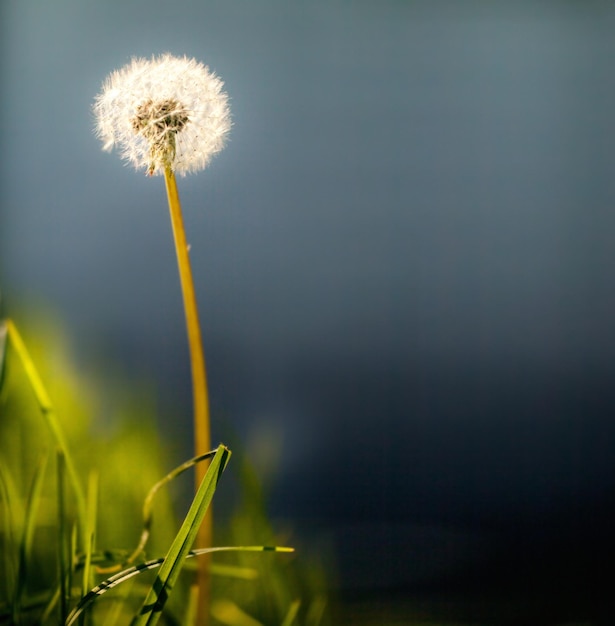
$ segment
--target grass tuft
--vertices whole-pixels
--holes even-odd
[[[183,463],[163,476],[156,460],[162,447],[154,428],[120,421],[121,427],[84,445],[83,438],[89,436],[87,414],[74,399],[61,398],[71,388],[61,369],[54,372],[53,383],[61,382],[59,408],[76,412],[71,422],[60,422],[35,363],[12,322],[0,323],[0,394],[0,582],[0,623],[21,626],[81,625],[106,626],[131,623],[135,626],[155,626],[164,611],[165,624],[182,626],[193,623],[199,603],[191,585],[199,571],[198,559],[224,553],[291,553],[293,548],[249,544],[276,539],[267,522],[254,475],[247,480],[244,463],[240,463],[244,497],[249,506],[238,518],[230,519],[227,546],[193,548],[199,528],[210,507],[217,485],[232,453],[225,445]],[[274,560],[264,556],[259,564],[239,558],[236,563],[208,561],[208,573],[216,579],[210,609],[241,599],[242,611],[257,623],[301,624],[297,588],[288,568],[273,566]],[[208,464],[207,472],[178,531],[169,496],[161,490],[197,464]],[[78,487],[87,475],[87,489],[79,505]],[[147,558],[145,550],[167,555],[163,558]],[[125,474],[128,467],[140,467],[135,476]],[[136,549],[126,549],[131,543],[135,536],[139,537]],[[63,359],[50,360],[56,370]],[[70,454],[69,440],[79,455]],[[52,463],[56,472],[45,471]],[[263,602],[253,602],[261,593]]]

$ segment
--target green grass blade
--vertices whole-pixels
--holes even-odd
[[[57,456],[57,482],[58,534],[58,554],[59,570],[60,592],[60,623],[64,622],[67,616],[68,598],[68,590],[67,592],[69,577],[66,538],[66,517],[65,494],[65,458],[62,451],[58,449]]]
[[[4,379],[5,367],[5,362],[8,331],[8,326],[6,320],[1,320],[0,323],[0,392],[2,391]]]
[[[66,621],[65,626],[72,626],[84,611],[97,599],[108,591],[144,572],[158,568],[165,562],[165,558],[158,558],[129,568],[110,577],[95,587],[87,593],[73,610]],[[192,558],[206,554],[220,552],[264,552],[262,551],[285,553],[293,553],[295,548],[274,546],[225,546],[202,549],[190,550],[185,557],[187,559]]]
[[[110,606],[104,618],[104,621],[100,623],[100,626],[116,626],[122,622],[122,618],[126,613],[126,609],[133,590],[131,584],[127,584],[122,586],[112,599]]]
[[[30,559],[37,515],[40,507],[42,490],[48,459],[48,454],[44,454],[39,461],[36,467],[31,486],[27,499],[24,524],[22,535],[19,546],[19,557],[18,564],[17,585],[15,593],[14,614],[14,618],[17,624],[21,610],[21,603],[28,577],[28,564]]]
[[[46,624],[50,618],[58,603],[60,599],[61,587],[58,585],[55,590],[49,601],[45,607],[41,617],[41,624]]]
[[[298,599],[291,603],[291,605],[281,625],[282,626],[290,626],[294,623],[299,610],[301,603]]]
[[[305,621],[305,626],[320,626],[327,606],[327,599],[322,595],[316,595],[312,600],[308,609]]]
[[[18,554],[15,548],[18,543],[16,539],[23,531],[24,520],[25,514],[15,485],[10,472],[2,460],[0,458],[0,502],[4,503],[3,511],[4,529],[1,536],[3,540],[0,544],[0,553],[2,557],[3,566],[4,596],[5,600],[12,604],[15,602],[15,591],[17,586]]]
[[[89,474],[87,497],[87,516],[86,521],[87,530],[85,546],[84,566],[82,580],[82,595],[85,595],[91,587],[92,575],[92,555],[95,548],[95,539],[97,515],[98,491],[98,475],[95,471]]]
[[[81,541],[85,541],[86,531],[86,511],[85,498],[65,437],[46,389],[23,340],[14,323],[10,320],[6,320],[4,324],[10,344],[16,352],[21,362],[43,415],[46,420],[59,448],[62,452],[67,473],[75,496],[78,514],[80,535]]]
[[[152,522],[152,511],[154,498],[158,491],[165,485],[198,463],[214,457],[216,451],[214,450],[205,454],[195,457],[175,468],[153,486],[148,493],[144,501],[143,508],[143,528],[139,543],[135,549],[127,559],[123,565],[129,565],[133,563],[144,550],[146,544],[149,538]]]
[[[169,595],[172,591],[185,559],[195,539],[208,507],[213,497],[219,479],[228,462],[231,452],[224,446],[220,444],[208,468],[190,508],[179,531],[170,547],[156,579],[145,600],[140,611],[132,621],[132,626],[155,626],[159,619],[163,608]]]
[[[69,545],[68,568],[67,572],[68,576],[67,585],[67,593],[66,600],[67,604],[66,608],[66,612],[68,612],[68,608],[71,604],[72,592],[74,585],[74,575],[76,572],[76,565],[78,561],[77,545],[78,543],[78,529],[76,524],[73,524],[71,528],[70,541]],[[63,616],[67,616],[65,612]]]

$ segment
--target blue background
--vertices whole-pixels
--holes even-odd
[[[2,41],[0,277],[6,312],[12,303],[43,302],[67,321],[83,363],[100,354],[124,373],[157,381],[163,429],[188,445],[190,404],[188,360],[180,292],[162,181],[124,167],[116,154],[103,154],[93,132],[92,102],[107,74],[135,56],[166,52],[197,57],[222,77],[230,96],[234,124],[228,145],[205,172],[179,180],[203,324],[217,436],[221,437],[228,419],[257,456],[279,442],[270,505],[274,515],[293,520],[298,527],[327,534],[338,556],[344,589],[408,586],[461,574],[466,579],[549,580],[593,600],[602,599],[598,567],[611,554],[615,476],[615,246],[615,72],[615,4],[607,2],[506,2],[174,1],[3,0]]]

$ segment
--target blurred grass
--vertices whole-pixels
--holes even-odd
[[[44,388],[32,388],[33,372],[23,364],[23,347],[6,341],[0,395],[0,494],[1,541],[5,584],[0,582],[0,606],[10,606],[14,623],[38,623],[45,601],[50,601],[65,577],[58,578],[58,557],[72,554],[72,548],[58,552],[58,533],[78,550],[74,523],[79,519],[79,503],[73,483],[77,481],[81,497],[88,476],[94,468],[101,468],[101,487],[88,501],[89,517],[85,517],[79,524],[80,543],[90,544],[96,526],[101,544],[120,554],[133,547],[140,531],[140,510],[144,492],[163,472],[166,454],[152,425],[152,417],[134,402],[128,412],[122,404],[127,392],[117,389],[101,389],[74,364],[66,337],[46,322],[40,330],[28,329],[28,350]],[[164,550],[174,536],[177,525],[168,494],[164,493],[159,499],[156,515],[157,530],[148,549]],[[61,468],[54,470],[55,461],[46,463],[47,471],[41,471],[43,460],[58,447],[71,455],[75,475],[65,493],[58,490],[56,477]],[[108,396],[115,396],[118,404],[117,415],[104,414],[103,407],[109,406]],[[92,578],[86,569],[81,584],[86,585]],[[54,424],[47,424],[51,410]],[[63,593],[56,597],[61,607]],[[58,507],[64,508],[64,514],[58,514]],[[73,569],[70,561],[64,568]],[[67,528],[60,527],[66,521]]]
[[[0,329],[0,623],[22,626],[55,624],[73,608],[78,598],[110,575],[96,570],[101,565],[123,566],[138,544],[145,524],[152,529],[143,554],[134,558],[137,564],[169,553],[183,516],[174,505],[179,471],[172,471],[173,481],[165,479],[174,464],[172,442],[162,439],[156,427],[153,392],[144,386],[125,387],[106,376],[104,386],[75,364],[67,337],[53,324],[46,321],[20,329],[52,403],[64,443],[58,446],[58,438],[41,408],[26,371]],[[212,604],[213,624],[232,626],[328,626],[347,623],[356,626],[434,626],[538,624],[587,626],[610,622],[566,621],[543,617],[535,603],[511,594],[500,597],[441,594],[437,596],[364,592],[332,602],[330,554],[300,549],[298,553],[290,555],[250,552],[217,553],[213,566]],[[266,492],[238,437],[231,437],[234,453],[222,487],[234,487],[233,507],[216,521],[215,545],[296,545],[292,532],[280,533],[266,514]],[[94,602],[80,623],[94,626],[130,623],[160,574],[150,571],[129,580]],[[191,604],[190,583],[195,569],[193,560],[184,565],[161,621],[166,624],[186,624]],[[85,519],[80,555],[83,567],[75,571],[79,506],[64,466],[64,448],[69,450],[84,497]],[[146,499],[153,486],[161,484],[154,497]],[[562,599],[553,598],[553,608]]]
[[[148,492],[172,467],[169,443],[162,440],[156,427],[153,393],[142,388],[127,388],[104,377],[104,387],[74,363],[67,336],[47,319],[26,325],[20,331],[50,402],[41,402],[41,389],[32,389],[32,372],[25,370],[14,345],[0,346],[0,460],[0,623],[29,624],[57,624],[84,591],[109,575],[96,570],[100,565],[124,562],[138,543],[143,527],[143,503]],[[238,626],[251,618],[255,623],[316,626],[330,624],[324,568],[301,567],[296,557],[266,553],[231,553],[218,555],[214,564],[213,603],[214,623]],[[217,545],[272,545],[289,542],[278,537],[267,517],[259,480],[245,457],[239,454],[236,460],[238,488],[234,509],[215,534]],[[97,600],[84,623],[94,625],[128,623],[153,582],[144,574]],[[171,485],[157,492],[151,504],[152,532],[139,562],[166,554],[180,528]],[[190,603],[189,584],[193,567],[187,566],[179,573],[178,583],[162,619],[167,623],[185,623],[181,617]],[[68,452],[75,476],[62,469]],[[51,405],[61,436],[48,419]],[[81,569],[75,573],[74,553],[80,552]],[[57,576],[62,554],[66,554],[63,575]],[[58,535],[65,549],[58,553]],[[58,490],[58,474],[65,489]]]

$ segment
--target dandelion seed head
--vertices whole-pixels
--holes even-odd
[[[162,173],[167,166],[180,175],[201,170],[209,163],[213,155],[222,149],[231,125],[227,94],[223,90],[223,82],[204,65],[193,59],[165,54],[151,59],[135,58],[127,65],[109,75],[95,101],[93,109],[96,117],[96,132],[103,143],[103,149],[109,151],[117,146],[122,157],[138,169],[144,168],[150,175]]]

